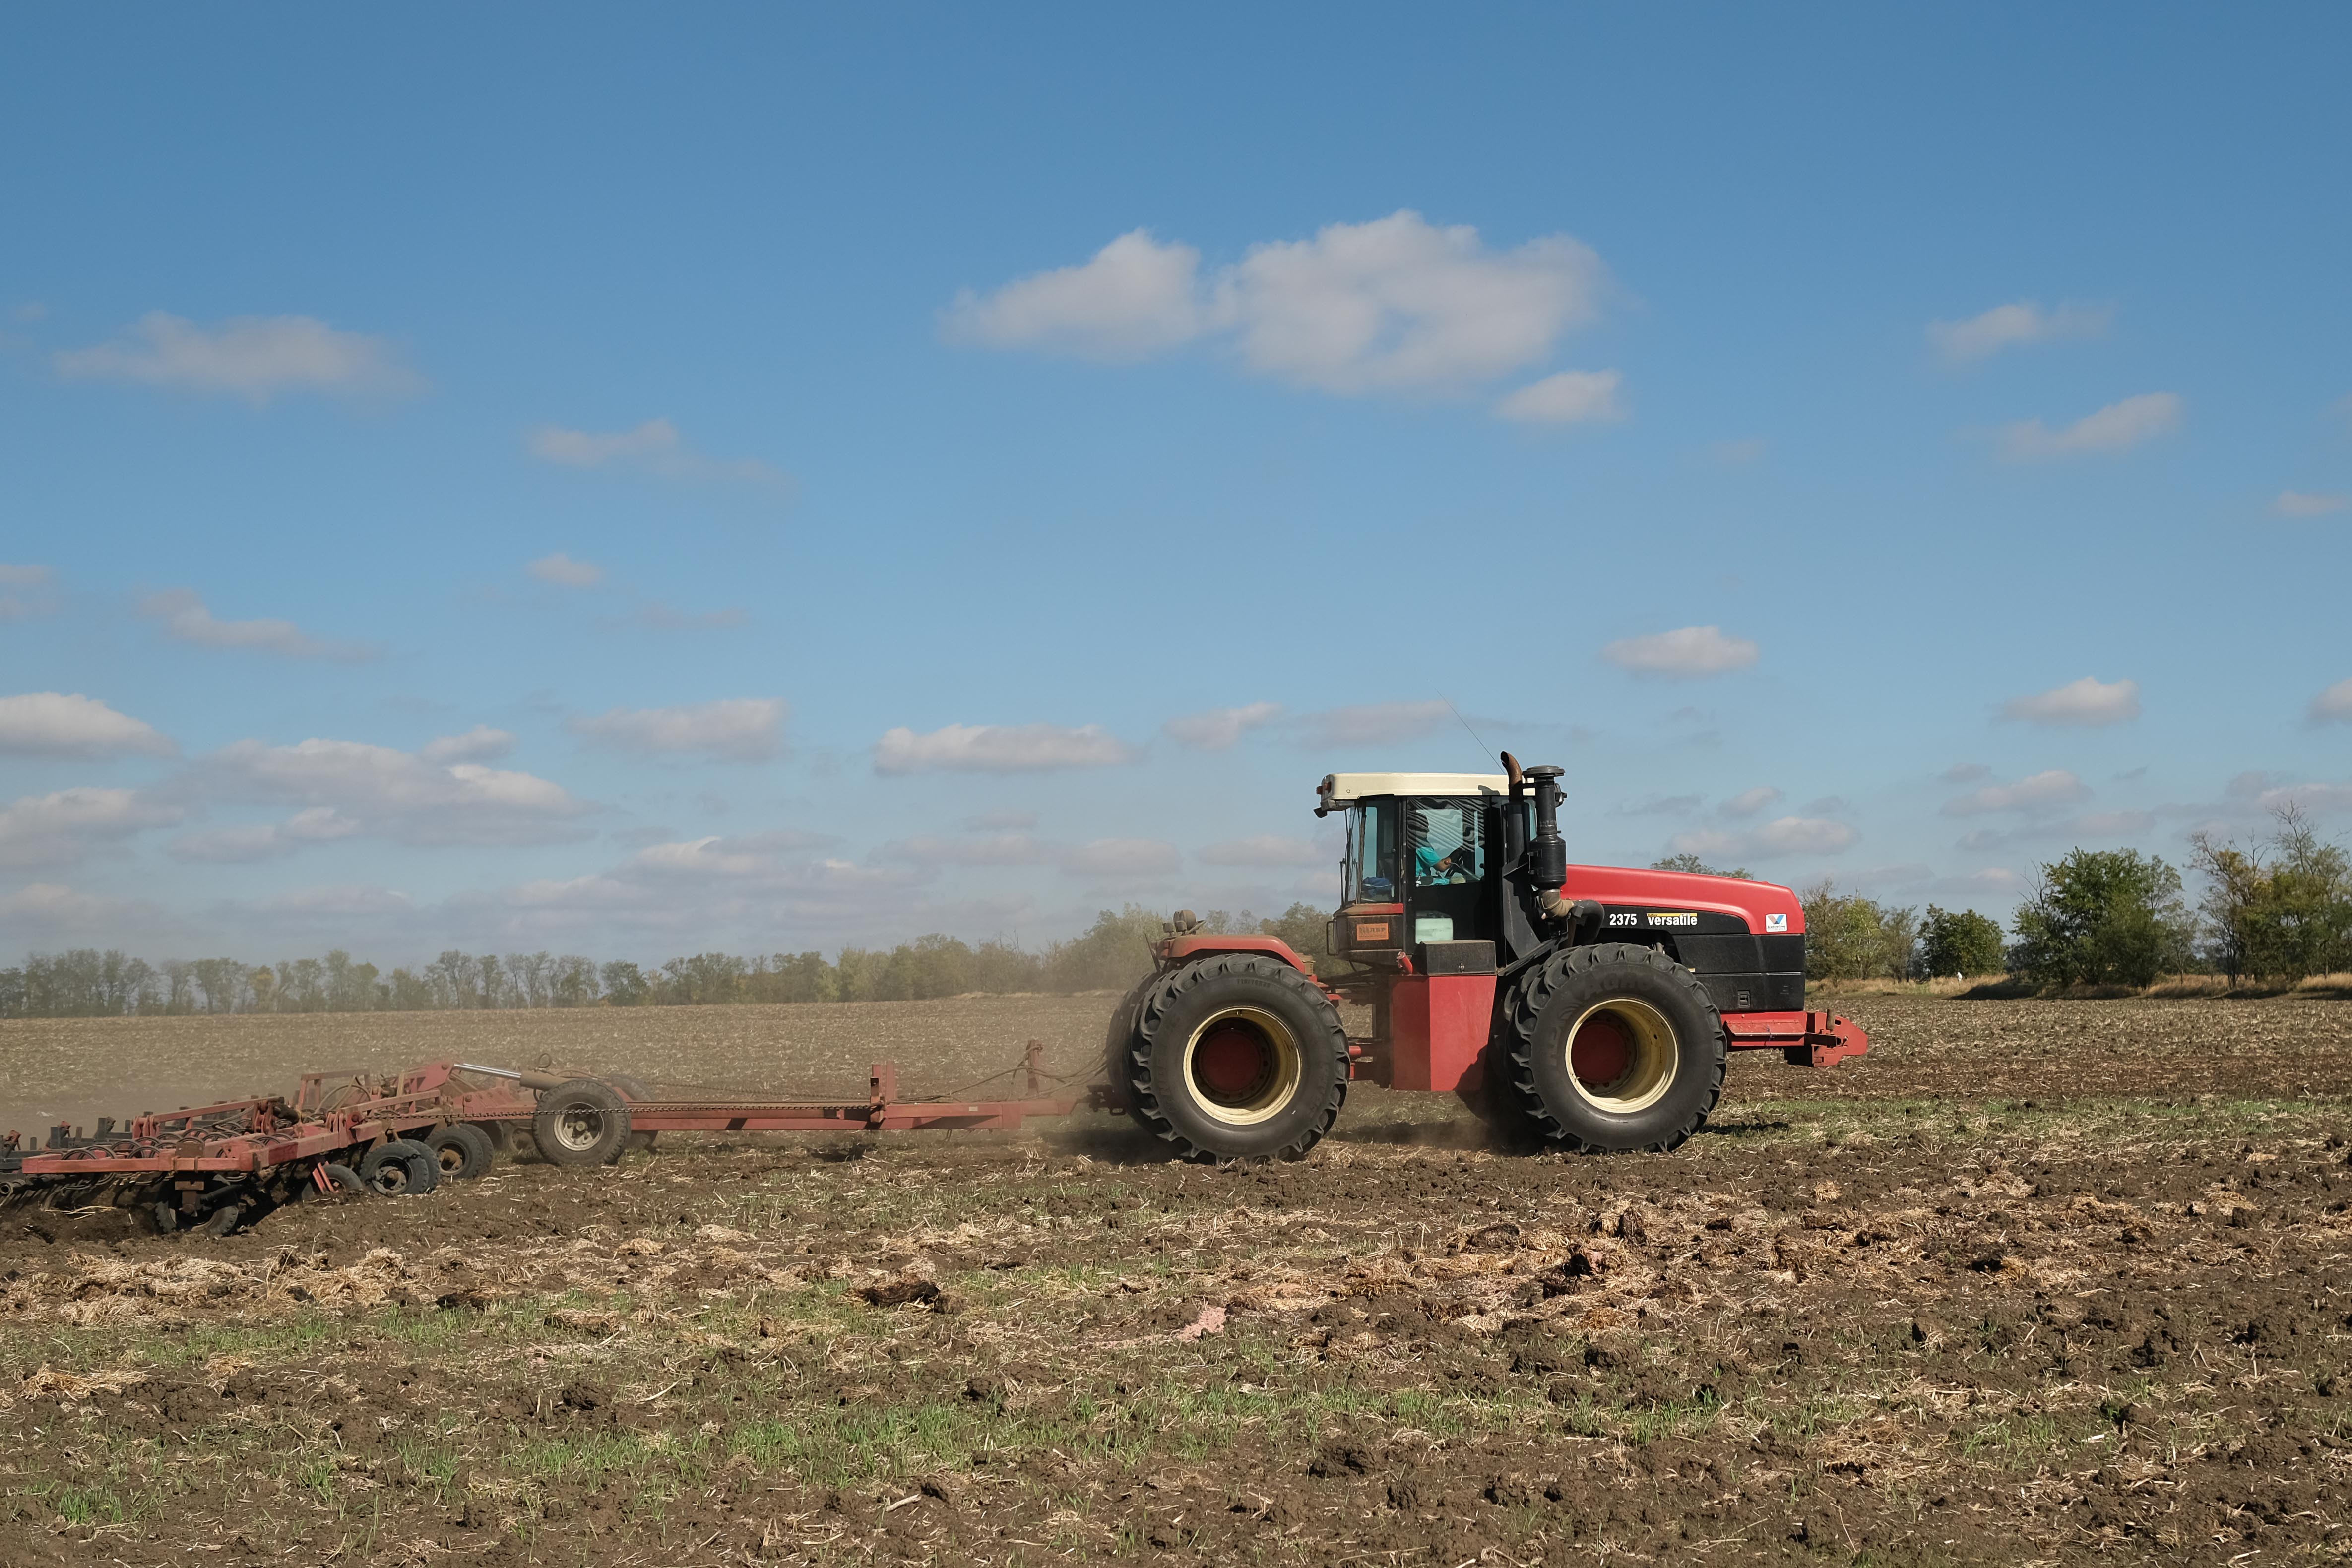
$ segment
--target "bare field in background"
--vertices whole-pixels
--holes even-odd
[[[0,1563],[751,1567],[788,1563],[1583,1564],[1779,1561],[1853,1563],[2341,1563],[2352,1543],[2352,1005],[2285,999],[1973,1002],[1866,995],[1842,1004],[1874,1032],[1873,1054],[1823,1073],[1743,1057],[1713,1124],[1674,1155],[1589,1158],[1493,1152],[1448,1098],[1356,1090],[1335,1135],[1300,1164],[1220,1170],[1170,1164],[1107,1117],[999,1134],[678,1138],[604,1171],[514,1162],[425,1197],[292,1207],[229,1239],[143,1235],[122,1210],[0,1215]],[[756,1088],[862,1090],[865,1062],[894,1054],[915,1083],[941,1089],[1008,1061],[1032,1036],[1066,1069],[1090,1061],[1111,997],[880,1005],[0,1024],[9,1092],[112,1104],[116,1071],[202,1094],[288,1085],[302,1067],[539,1059]]]

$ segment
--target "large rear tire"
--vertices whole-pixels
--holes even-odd
[[[1721,1097],[1727,1056],[1720,1016],[1699,977],[1654,948],[1605,943],[1558,952],[1515,982],[1505,1013],[1510,1037],[1508,1091],[1536,1133],[1552,1145],[1592,1152],[1673,1149],[1701,1127]]]
[[[1253,953],[1207,956],[1170,971],[1141,993],[1126,1063],[1130,1103],[1139,1120],[1185,1158],[1206,1162],[1300,1157],[1329,1130],[1344,1102],[1348,1083],[1349,1047],[1335,1005],[1307,977],[1276,959]]]
[[[459,1123],[441,1126],[422,1136],[420,1140],[435,1152],[443,1179],[473,1179],[488,1173],[495,1162],[495,1148],[488,1134],[474,1124]]]
[[[362,1181],[374,1193],[384,1196],[418,1196],[434,1191],[442,1172],[437,1154],[418,1141],[400,1137],[374,1146],[362,1159],[356,1170]]]

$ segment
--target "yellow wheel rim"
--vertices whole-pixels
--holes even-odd
[[[1567,1080],[1580,1098],[1597,1110],[1612,1114],[1634,1113],[1657,1103],[1673,1085],[1678,1071],[1678,1041],[1673,1026],[1656,1009],[1634,998],[1615,998],[1595,1004],[1579,1017],[1563,1047]]]
[[[1227,1125],[1244,1126],[1265,1122],[1293,1100],[1302,1079],[1302,1052],[1291,1028],[1273,1013],[1251,1006],[1221,1009],[1197,1027],[1184,1044],[1183,1073],[1191,1099],[1204,1113]]]

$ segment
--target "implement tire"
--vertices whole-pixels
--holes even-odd
[[[1515,981],[1505,1009],[1508,1072],[1506,1089],[1544,1143],[1590,1153],[1674,1149],[1699,1129],[1720,1100],[1727,1055],[1720,1016],[1698,977],[1654,948],[1604,943],[1559,951]]]
[[[438,1155],[420,1142],[400,1137],[374,1146],[362,1159],[357,1169],[360,1178],[373,1192],[383,1196],[418,1196],[434,1191],[441,1172]]]
[[[627,1104],[620,1094],[600,1080],[582,1077],[541,1092],[531,1125],[533,1143],[543,1161],[559,1166],[590,1166],[606,1164],[617,1159],[628,1142],[631,1127]]]
[[[494,1163],[496,1150],[488,1134],[474,1124],[454,1124],[436,1128],[419,1139],[435,1152],[443,1179],[471,1179],[486,1174]]]
[[[1170,969],[1141,994],[1124,1075],[1137,1120],[1188,1159],[1211,1163],[1302,1156],[1328,1131],[1343,1104],[1348,1085],[1349,1047],[1336,1008],[1314,981],[1278,959],[1255,954],[1221,954]]]

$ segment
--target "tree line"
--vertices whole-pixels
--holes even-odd
[[[2232,985],[2246,979],[2282,982],[2352,970],[2352,862],[2341,846],[2322,840],[2304,814],[2290,805],[2276,813],[2273,831],[2247,849],[2202,832],[2192,835],[2189,868],[2202,877],[2207,891],[2192,907],[2180,872],[2161,858],[2130,850],[2074,852],[2040,866],[2005,939],[2000,924],[1974,912],[1898,906],[1837,891],[1826,881],[1803,892],[1809,976],[1822,979],[2009,977],[2047,990],[2087,984],[2145,987],[2163,975],[2202,972],[2227,976]]]
[[[1150,967],[1150,943],[1161,934],[1161,915],[1131,904],[1120,911],[1101,911],[1087,932],[1034,953],[1006,941],[967,942],[937,933],[887,949],[845,948],[831,962],[818,952],[749,956],[706,952],[653,966],[546,953],[496,955],[446,951],[429,964],[385,971],[344,952],[253,966],[230,957],[150,962],[113,950],[79,949],[29,956],[23,966],[0,971],[0,1018],[452,1010],[779,1002],[850,1002],[936,998],[972,993],[1069,992],[1125,988]],[[1324,952],[1326,915],[1299,903],[1275,919],[1213,910],[1202,918],[1205,930],[1278,935],[1312,956]]]

